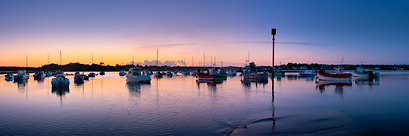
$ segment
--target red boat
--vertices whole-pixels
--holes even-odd
[[[335,72],[335,74],[332,74],[326,73],[324,69],[319,70],[319,72],[317,72],[317,75],[320,80],[329,80],[346,81],[351,81],[352,75],[351,73],[345,73],[344,75],[343,70],[343,68],[341,64],[338,68],[334,68]],[[341,63],[342,63],[343,59],[342,59]]]
[[[197,72],[197,78],[200,80],[222,80],[222,76],[216,73],[218,72],[214,69],[210,69],[206,71],[208,72],[206,73]]]

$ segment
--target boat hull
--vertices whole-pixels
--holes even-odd
[[[147,83],[151,81],[151,77],[146,75],[134,76],[130,74],[128,74],[126,75],[127,79],[127,82],[136,82]]]
[[[57,77],[55,78],[53,78],[51,82],[53,88],[59,87],[62,88],[68,88],[70,83],[68,79],[66,79],[66,78],[62,80]]]
[[[222,76],[220,75],[210,75],[200,74],[196,74],[198,79],[201,80],[222,80]]]
[[[349,73],[345,74],[329,74],[321,73],[317,73],[318,79],[323,80],[339,81],[348,81],[348,80],[350,81],[352,77],[352,74]]]

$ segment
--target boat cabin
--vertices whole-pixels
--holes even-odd
[[[133,75],[134,76],[140,76],[141,74],[141,69],[139,68],[131,68],[128,73],[129,74]]]

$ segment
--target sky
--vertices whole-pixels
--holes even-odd
[[[314,0],[310,1],[300,0],[281,1],[275,0],[200,0],[196,1],[178,0],[74,0],[66,1],[44,0],[0,0],[0,47],[2,51],[0,55],[0,66],[26,66],[26,56],[28,60],[28,66],[35,67],[47,64],[49,55],[49,63],[60,63],[60,50],[62,54],[62,64],[76,62],[89,64],[103,62],[110,65],[131,63],[134,56],[134,63],[145,65],[155,65],[158,50],[160,64],[188,66],[196,65],[211,64],[211,58],[216,58],[216,65],[231,66],[244,66],[249,53],[249,60],[257,65],[272,65],[272,40],[271,29],[276,27],[277,33],[275,37],[275,65],[291,63],[309,63],[338,64],[343,57],[345,64],[409,64],[409,1],[382,1],[360,0],[324,1]]]

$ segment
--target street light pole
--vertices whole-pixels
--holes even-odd
[[[271,35],[273,35],[272,41],[273,39],[272,46],[273,44],[272,49],[272,77],[273,75],[272,80],[272,101],[274,101],[274,75],[275,77],[274,72],[274,48],[275,40],[276,28],[272,28],[271,33]]]

